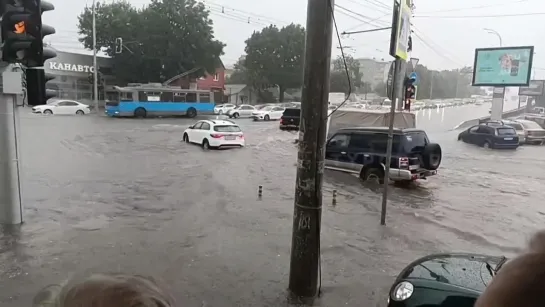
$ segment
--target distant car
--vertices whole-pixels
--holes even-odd
[[[514,128],[498,123],[490,123],[486,124],[481,124],[473,126],[459,134],[458,140],[463,142],[480,146],[486,148],[509,149],[515,149],[519,147],[519,138]]]
[[[230,110],[235,108],[237,106],[233,104],[222,104],[220,105],[216,105],[214,108],[214,114],[222,115],[227,113]]]
[[[545,130],[537,123],[533,121],[529,120],[516,120],[516,121],[522,129],[524,134],[524,139],[523,143],[532,144],[539,144],[543,145],[545,141]],[[518,127],[514,127],[515,129]]]
[[[499,272],[508,259],[502,256],[493,256],[474,254],[438,254],[426,256],[411,263],[400,272],[390,289],[387,301],[389,307],[473,307],[476,301],[490,283],[495,275]]]
[[[49,115],[55,114],[56,115],[82,115],[89,114],[91,111],[89,105],[83,104],[76,101],[70,100],[55,100],[48,103],[49,104],[35,106],[31,109],[33,113],[39,113]]]
[[[280,123],[279,128],[282,130],[295,130],[299,129],[301,114],[301,109],[297,108],[286,108],[280,120]]]
[[[526,133],[523,125],[516,120],[502,120],[501,123],[505,125],[507,125],[514,128],[519,138],[519,144],[524,144],[526,140]]]
[[[251,116],[255,121],[260,120],[268,121],[271,120],[279,120],[282,116],[285,109],[284,107],[272,106],[267,106],[259,110],[252,112],[252,116]]]
[[[256,109],[255,107],[251,105],[241,105],[227,111],[226,115],[227,115],[231,118],[247,117],[251,117],[253,112],[257,110]]]
[[[217,149],[233,147],[245,147],[245,140],[244,135],[240,127],[235,123],[229,120],[203,120],[194,124],[184,131],[183,136],[183,141],[187,143],[193,143],[201,145],[204,149],[217,148]]]

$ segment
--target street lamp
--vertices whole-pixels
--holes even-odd
[[[486,28],[482,29],[488,32],[487,33],[496,35],[498,38],[499,40],[499,44],[501,48],[502,46],[502,38],[500,34],[496,31],[492,29]]]
[[[97,63],[96,28],[96,5],[95,0],[93,0],[92,5],[92,27],[93,49],[93,88],[94,104],[97,114],[98,116],[99,114],[98,95],[98,70]]]

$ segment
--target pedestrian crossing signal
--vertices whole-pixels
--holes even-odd
[[[18,34],[22,34],[26,33],[26,29],[25,22],[23,21],[20,22],[15,24],[14,29],[15,27],[14,33]]]

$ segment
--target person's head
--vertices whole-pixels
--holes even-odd
[[[62,285],[55,285],[44,288],[34,299],[33,303],[34,307],[174,307],[174,303],[172,297],[163,290],[154,279],[147,277],[135,275],[109,274],[98,274],[81,281],[72,281]]]
[[[545,229],[535,234],[531,239],[528,245],[527,251],[521,255],[507,262],[499,271],[490,284],[476,302],[475,307],[539,307],[543,306],[543,289],[545,289]]]

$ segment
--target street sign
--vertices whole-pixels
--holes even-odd
[[[412,72],[409,76],[410,79],[414,79],[416,81],[412,82],[415,84],[418,84],[419,80],[418,76],[416,72]]]

